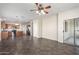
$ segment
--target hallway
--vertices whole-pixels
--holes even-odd
[[[0,42],[0,54],[3,55],[70,55],[77,54],[75,55],[79,54],[79,47],[72,46],[65,44],[59,43],[55,41],[46,39],[39,39],[35,38],[31,39],[32,38],[28,36],[25,36],[21,37],[13,39],[9,38],[11,39],[6,39]]]

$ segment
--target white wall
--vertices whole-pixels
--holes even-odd
[[[53,15],[51,16],[44,16],[43,18],[43,16],[39,18],[37,19],[39,20],[33,20],[33,33],[34,37],[36,37],[41,38],[41,37],[53,40],[56,40],[57,42],[57,15]]]
[[[40,20],[35,20],[37,19],[33,20],[33,36],[39,38],[39,34],[38,33],[39,30],[38,25],[38,21]]]
[[[57,42],[57,15],[53,15],[51,16],[45,16],[42,20],[42,37],[45,38],[53,40],[56,40]]]
[[[63,26],[64,20],[73,19],[74,18],[78,18],[79,16],[79,8],[76,8],[66,11],[58,13],[58,41],[63,43],[63,31],[64,27]]]

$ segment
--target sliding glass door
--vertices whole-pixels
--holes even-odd
[[[64,22],[64,43],[65,43],[73,45],[79,46],[79,18],[74,19],[66,20]]]
[[[75,34],[74,38],[75,36],[74,40],[75,38],[75,45],[79,46],[79,18],[75,19],[75,23],[74,21],[75,25],[75,29],[74,30]]]
[[[74,45],[74,19],[70,20],[72,19],[68,20],[65,20],[64,23],[64,43],[70,44]]]

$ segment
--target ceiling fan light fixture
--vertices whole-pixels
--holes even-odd
[[[43,11],[45,10],[41,10],[42,15],[43,14],[47,14]]]
[[[39,15],[40,15],[42,14],[38,11],[35,12]]]
[[[41,13],[38,14],[41,15]]]
[[[17,22],[15,25],[19,25]]]
[[[39,11],[36,11],[37,14],[39,14]]]

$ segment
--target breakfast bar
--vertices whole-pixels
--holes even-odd
[[[11,37],[12,37],[12,32],[8,31],[2,31],[1,34],[1,39],[7,39]],[[23,31],[16,31],[16,37],[22,37],[23,35]]]

